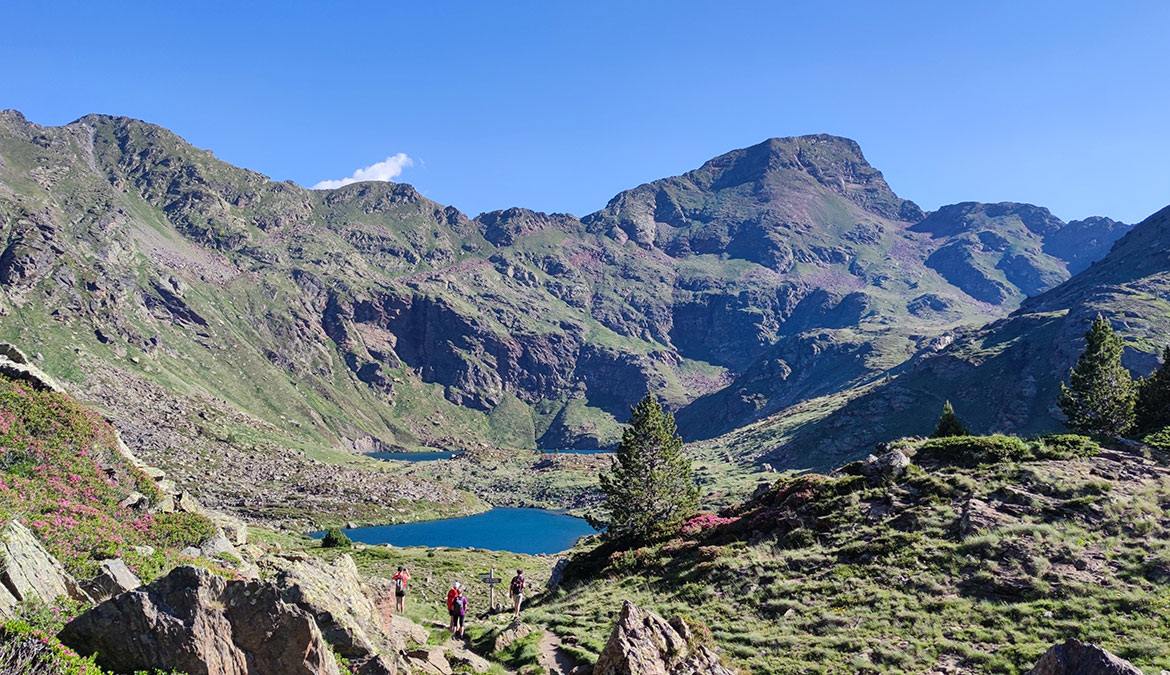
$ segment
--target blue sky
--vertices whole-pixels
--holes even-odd
[[[1100,214],[1134,222],[1170,203],[1170,43],[1168,2],[814,2],[594,2],[8,3],[0,23],[0,108],[16,108],[40,124],[63,124],[91,112],[126,115],[161,124],[232,163],[308,186],[404,154],[390,166],[429,197],[471,213],[516,205],[585,215],[625,188],[694,168],[715,155],[771,137],[826,132],[854,138],[899,194],[929,209],[958,201],[1029,201],[1068,219]]]

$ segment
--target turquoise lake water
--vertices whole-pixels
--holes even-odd
[[[467,517],[411,523],[364,527],[344,531],[354,541],[373,545],[388,544],[401,547],[414,546],[466,548],[470,547],[530,554],[551,554],[567,550],[582,536],[595,533],[592,527],[583,519],[551,511],[526,508],[495,508],[487,512]],[[322,538],[323,532],[311,534],[315,538]]]
[[[616,452],[612,449],[544,449],[540,451],[546,454],[610,454]]]
[[[460,452],[446,451],[441,452],[380,452],[368,453],[368,456],[376,459],[387,460],[392,460],[412,462],[421,461],[430,461],[454,458],[461,454]]]
[[[451,451],[441,452],[380,452],[368,453],[368,456],[376,459],[412,462],[442,460],[457,457],[462,453]],[[607,454],[615,452],[610,449],[544,449],[540,451],[546,454]]]

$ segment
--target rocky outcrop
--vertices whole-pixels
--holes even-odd
[[[326,639],[337,653],[348,659],[364,674],[389,674],[395,672],[396,655],[405,648],[405,639],[397,637],[392,623],[386,621],[373,600],[371,591],[360,575],[351,557],[345,554],[331,563],[305,555],[272,556],[261,561],[261,565],[270,572],[274,584],[279,589],[283,600],[299,607],[313,616]]]
[[[34,388],[38,390],[47,390],[60,393],[64,393],[63,389],[53,378],[31,363],[30,359],[17,347],[8,343],[0,343],[0,374],[10,378],[27,382]]]
[[[519,641],[532,634],[536,629],[528,624],[518,620],[513,620],[509,625],[498,631],[494,638],[492,645],[492,652],[500,652],[510,647]]]
[[[82,583],[83,588],[96,603],[104,602],[124,592],[138,588],[141,584],[140,580],[128,567],[123,560],[115,558],[100,562],[98,574]]]
[[[732,671],[723,666],[717,653],[703,643],[690,627],[682,619],[677,617],[668,622],[654,613],[642,610],[631,602],[625,601],[618,621],[593,670],[594,675],[733,675]]]
[[[13,520],[6,525],[0,533],[0,605],[0,616],[12,617],[19,603],[27,601],[50,603],[61,597],[87,602],[91,599],[77,582],[66,570],[63,565],[42,546],[33,533],[17,521]]]
[[[1097,646],[1071,639],[1062,644],[1054,645],[1043,655],[1035,667],[1030,671],[1030,675],[1141,675],[1142,671],[1130,663]]]
[[[430,675],[452,675],[453,671],[450,663],[441,648],[433,648],[429,649],[415,649],[408,652],[406,656],[406,660],[411,672],[415,672]]]
[[[338,675],[338,668],[314,619],[307,611],[284,601],[279,590],[273,584],[250,581],[229,581],[197,567],[179,567],[155,582],[97,605],[68,623],[58,636],[62,642],[85,655],[95,654],[101,667],[120,672],[160,669],[165,671],[176,670],[194,675]]]

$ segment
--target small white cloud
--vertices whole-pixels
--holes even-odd
[[[390,181],[400,175],[403,169],[413,165],[413,160],[404,153],[398,153],[381,162],[356,170],[352,176],[337,180],[327,180],[319,182],[313,186],[313,189],[335,189],[352,183],[364,181]]]

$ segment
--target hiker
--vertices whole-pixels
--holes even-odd
[[[520,609],[523,598],[523,593],[526,586],[526,581],[522,569],[517,569],[515,577],[511,580],[510,587],[510,593],[514,606],[514,618],[519,618]]]
[[[462,586],[460,582],[456,581],[448,592],[447,597],[447,607],[450,618],[450,624],[449,629],[453,638],[457,631],[462,635],[463,624],[463,620],[466,610],[466,600],[462,595]]]
[[[460,588],[460,594],[454,598],[453,602],[452,619],[454,627],[458,632],[458,637],[462,639],[464,636],[465,622],[465,618],[467,610],[467,599]],[[455,630],[452,630],[452,638],[456,635]]]
[[[406,586],[411,577],[409,572],[406,567],[401,565],[397,567],[397,572],[392,578],[394,584],[395,596],[395,611],[400,614],[404,611],[405,598],[406,594]]]

